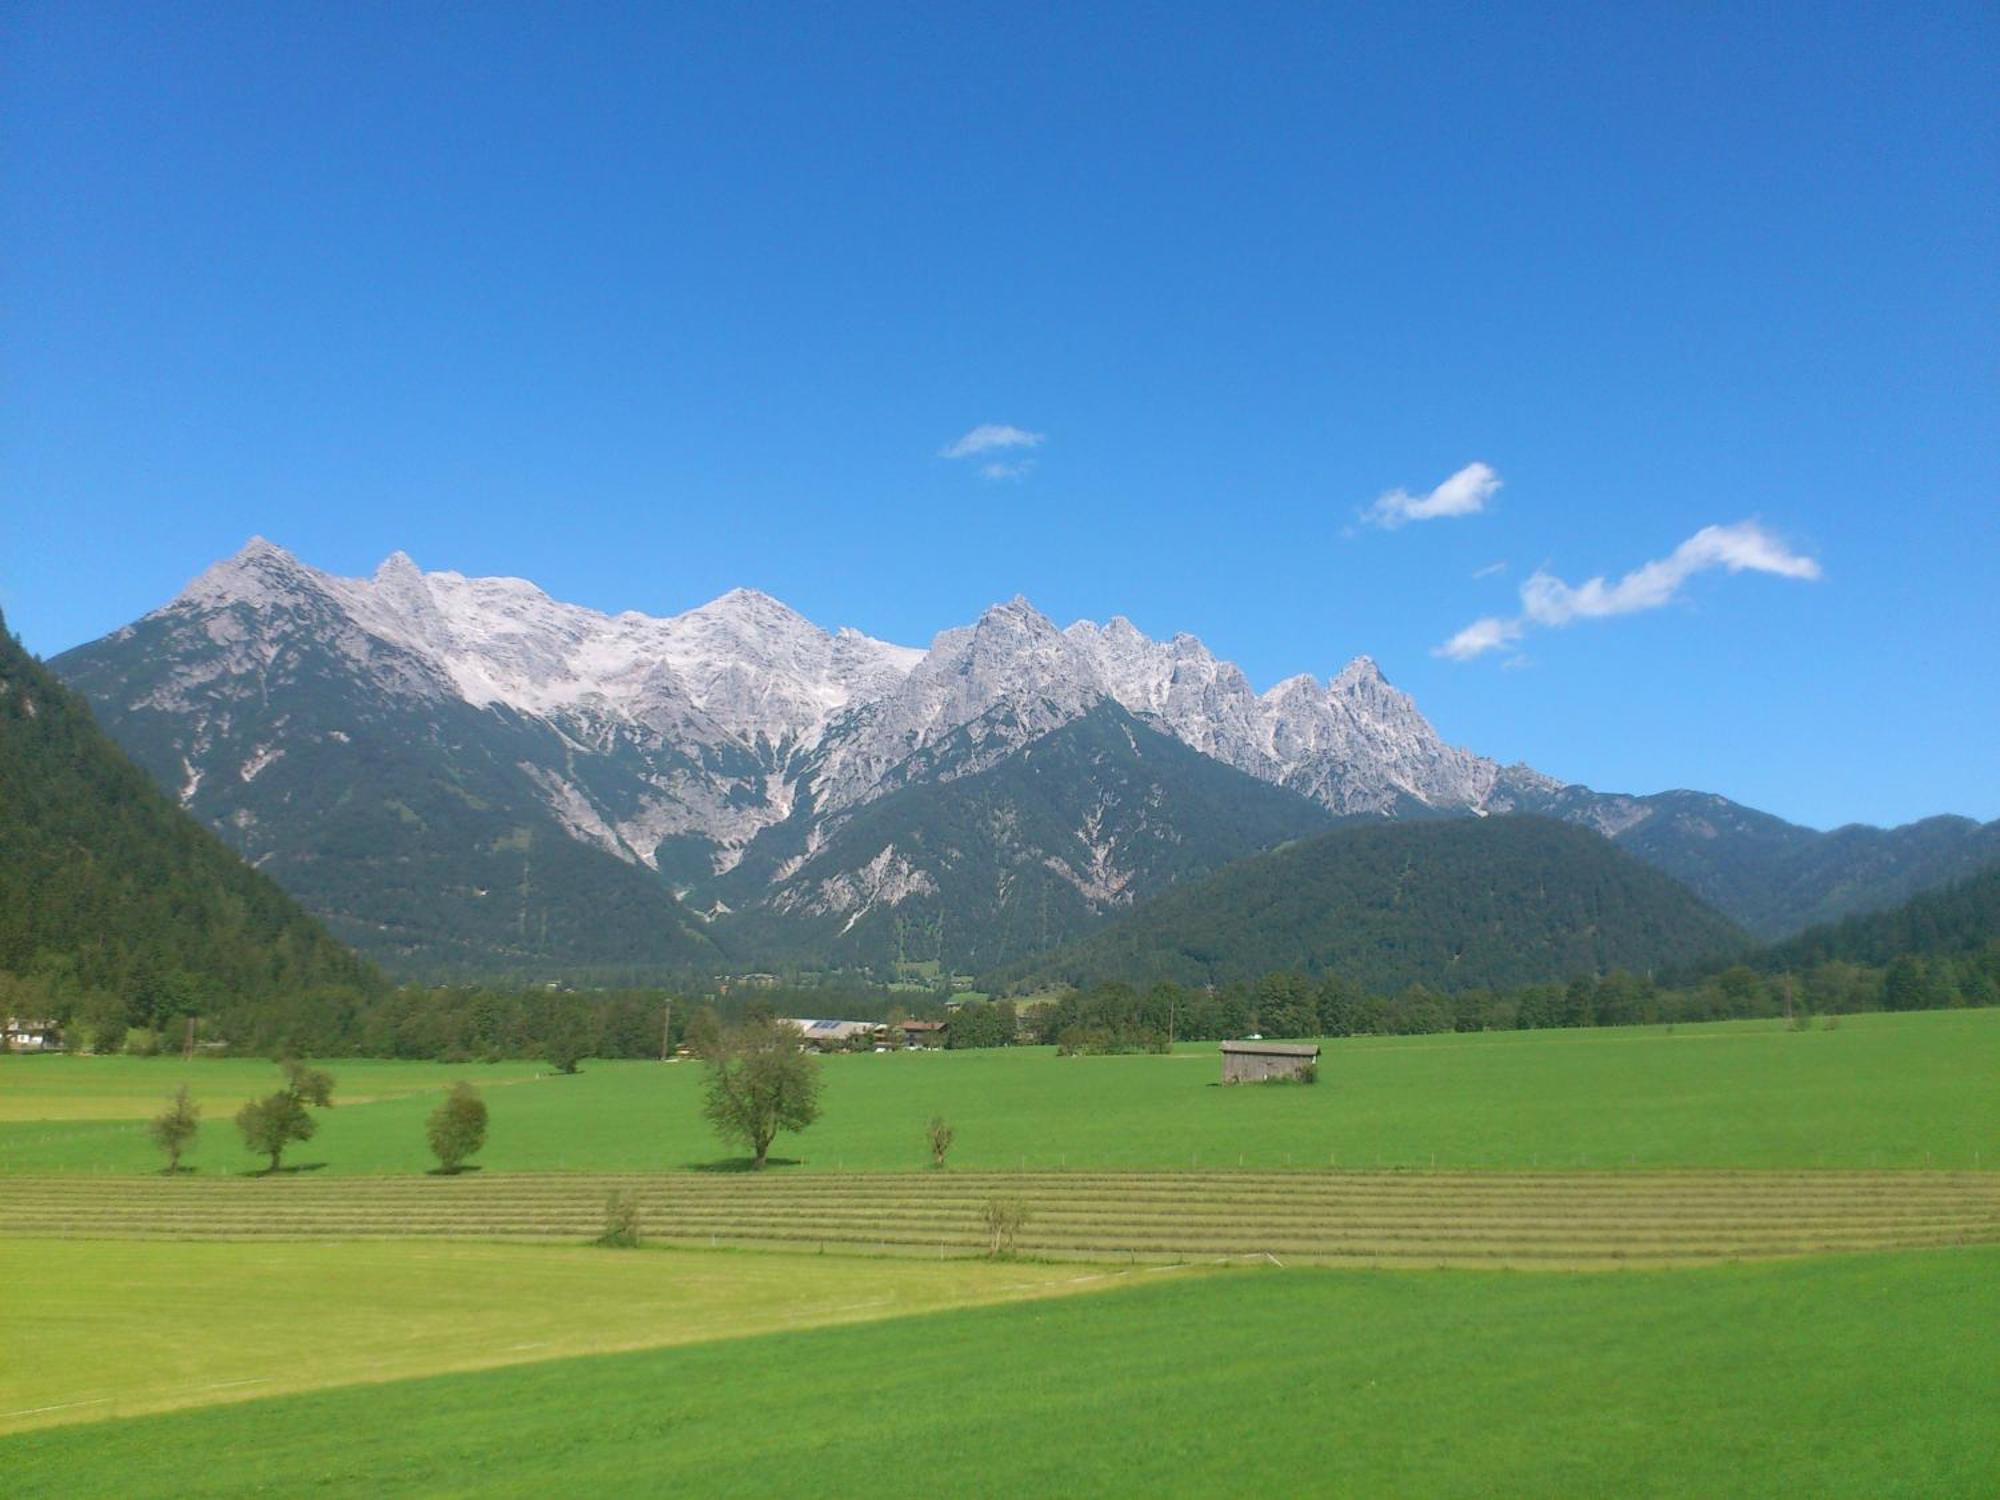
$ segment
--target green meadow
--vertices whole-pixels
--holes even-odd
[[[1319,1086],[1224,1089],[1210,1044],[1158,1055],[1063,1059],[1044,1049],[829,1057],[823,1118],[762,1175],[697,1170],[736,1162],[700,1120],[698,1065],[589,1062],[573,1077],[530,1063],[461,1066],[335,1059],[336,1103],[280,1179],[256,1181],[229,1116],[279,1079],[263,1060],[0,1058],[0,1225],[0,1282],[0,1465],[9,1495],[701,1493],[707,1495],[1987,1495],[2000,1488],[1990,1416],[2000,1402],[2000,1203],[1989,1189],[2000,1132],[2000,1011],[1868,1015],[1797,1033],[1772,1023],[1328,1041]],[[426,1179],[423,1118],[460,1078],[483,1087],[493,1126],[476,1175]],[[189,1179],[163,1179],[143,1124],[184,1080],[207,1115]],[[591,1249],[607,1190],[639,1192],[651,1244],[634,1252]],[[983,1259],[982,1209],[1009,1193],[1029,1206],[1020,1259]],[[939,1113],[957,1128],[949,1172],[927,1172],[923,1124]]]
[[[88,1494],[171,1497],[308,1493],[452,1496],[615,1494],[958,1496],[1350,1494],[1376,1496],[1973,1496],[2000,1490],[1992,1423],[2000,1382],[1990,1334],[2000,1323],[2000,1251],[1986,1248],[1604,1275],[1236,1269],[1199,1276],[1125,1277],[1101,1293],[382,1383],[22,1434],[0,1443],[13,1500]],[[341,1314],[319,1302],[278,1326],[297,1363],[344,1336]],[[712,1257],[642,1251],[629,1256],[665,1286],[699,1286]],[[57,1264],[55,1295],[65,1300],[108,1296],[123,1330],[145,1316],[115,1286],[70,1284]],[[91,1346],[54,1359],[106,1363],[100,1331],[79,1320],[46,1335]],[[163,1262],[147,1286],[169,1288],[184,1247],[155,1247]],[[233,1314],[223,1338],[245,1341],[244,1316]],[[485,1297],[466,1317],[505,1318]]]
[[[780,1137],[775,1155],[806,1171],[899,1171],[925,1166],[924,1122],[942,1113],[958,1131],[950,1163],[965,1169],[1396,1168],[1992,1168],[2000,1147],[2000,1010],[1849,1016],[1837,1028],[1792,1032],[1775,1022],[1330,1040],[1318,1087],[1222,1088],[1213,1044],[1184,1046],[1169,1055],[1060,1058],[1047,1048],[828,1057],[823,1117],[807,1134]],[[587,1062],[571,1077],[523,1063],[487,1066],[334,1059],[336,1105],[288,1162],[332,1174],[404,1174],[428,1169],[422,1123],[449,1082],[466,1078],[485,1089],[493,1122],[481,1164],[490,1171],[661,1171],[713,1165],[733,1156],[699,1118],[700,1068],[691,1063]],[[259,1060],[0,1058],[0,1173],[147,1172],[159,1165],[142,1123],[184,1079],[204,1106],[206,1123],[188,1163],[207,1175],[256,1171],[229,1119],[241,1101],[277,1085],[277,1069]]]
[[[0,1239],[0,1282],[38,1288],[35,1297],[0,1299],[0,1434],[327,1387],[621,1350],[679,1345],[1075,1291],[1099,1282],[1074,1267],[961,1259],[901,1262],[763,1253],[611,1253],[588,1247],[439,1242],[168,1244],[80,1240],[60,1244]]]

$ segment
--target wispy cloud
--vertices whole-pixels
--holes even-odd
[[[954,460],[967,458],[991,451],[1037,447],[1045,441],[1045,435],[1010,425],[989,423],[976,426],[941,450],[939,456]]]
[[[1361,521],[1385,529],[1396,529],[1409,522],[1477,514],[1483,510],[1503,483],[1496,470],[1484,462],[1473,462],[1456,472],[1427,494],[1415,496],[1399,488],[1382,495],[1361,512]]]
[[[1690,578],[1717,568],[1732,573],[1751,571],[1800,580],[1814,580],[1822,576],[1818,561],[1792,551],[1754,521],[1743,521],[1729,526],[1707,526],[1682,543],[1665,559],[1650,561],[1611,582],[1600,574],[1575,587],[1540,569],[1520,585],[1521,613],[1511,618],[1489,616],[1476,620],[1433,651],[1436,655],[1464,661],[1517,642],[1532,627],[1562,628],[1575,622],[1657,609],[1673,601]]]
[[[1475,581],[1496,575],[1506,571],[1509,565],[1506,560],[1499,560],[1484,566],[1474,571],[1471,576]]]
[[[1475,621],[1458,632],[1442,645],[1434,649],[1434,654],[1457,660],[1467,660],[1518,641],[1524,632],[1520,621],[1488,616]]]
[[[1023,478],[1035,468],[1035,462],[1031,459],[1021,459],[1016,461],[996,461],[982,464],[978,471],[981,477],[991,481],[998,481]]]

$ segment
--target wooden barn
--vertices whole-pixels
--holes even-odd
[[[1320,1050],[1319,1046],[1274,1043],[1257,1041],[1225,1041],[1220,1044],[1223,1066],[1222,1081],[1226,1084],[1292,1079],[1301,1080],[1315,1076]]]

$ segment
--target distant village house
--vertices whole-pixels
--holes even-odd
[[[866,1037],[872,1044],[887,1031],[880,1023],[826,1019],[788,1018],[782,1024],[795,1028],[801,1033],[803,1046],[815,1052],[851,1051],[860,1044],[857,1039]]]
[[[25,1052],[57,1049],[61,1044],[57,1021],[51,1018],[29,1018],[8,1016],[0,1026],[0,1049]]]

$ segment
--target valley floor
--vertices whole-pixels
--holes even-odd
[[[0,1469],[9,1498],[81,1495],[698,1493],[704,1495],[1644,1495],[1986,1496],[2000,1491],[2000,1365],[1990,1352],[2000,1323],[2000,1011],[1851,1018],[1831,1032],[1755,1024],[1334,1041],[1318,1087],[1222,1089],[1212,1045],[1156,1056],[1063,1059],[1035,1050],[830,1058],[824,1119],[771,1172],[743,1173],[700,1123],[696,1066],[592,1063],[570,1078],[525,1063],[469,1067],[335,1060],[337,1104],[281,1175],[257,1176],[227,1117],[277,1076],[258,1061],[0,1058],[0,1419]],[[494,1117],[480,1172],[427,1176],[422,1124],[445,1083],[479,1081]],[[183,1079],[208,1114],[190,1174],[162,1178],[142,1125]],[[612,1191],[637,1193],[646,1249],[589,1249]],[[996,1200],[1025,1206],[1018,1260],[986,1260],[985,1211]],[[947,1171],[924,1169],[923,1124],[946,1112],[960,1133]]]
[[[390,1246],[77,1245],[75,1258],[8,1251],[47,1295],[41,1312],[9,1307],[9,1348],[31,1335],[42,1394],[101,1389],[119,1417],[0,1438],[0,1457],[14,1498],[78,1495],[699,1493],[705,1495],[1662,1495],[1971,1496],[2000,1487],[1990,1420],[2000,1389],[1989,1333],[2000,1321],[2000,1249],[1981,1248],[1609,1274],[1237,1269],[1104,1278],[1090,1295],[1048,1297],[1075,1268],[911,1264],[718,1253]],[[676,1311],[748,1292],[742,1324],[694,1345]],[[230,1382],[311,1370],[325,1356],[332,1389],[246,1401]],[[617,1303],[631,1302],[614,1338],[676,1346],[570,1358]],[[467,1327],[548,1349],[480,1353]],[[801,1328],[848,1297],[859,1324]],[[124,1414],[182,1398],[226,1403],[154,1416]],[[418,1375],[516,1359],[510,1368]],[[996,1295],[1029,1301],[967,1308]]]
[[[1170,1054],[1063,1058],[1044,1048],[827,1057],[823,1117],[805,1135],[779,1137],[786,1173],[920,1170],[926,1165],[925,1122],[941,1113],[955,1126],[954,1170],[1294,1168],[1523,1170],[1635,1168],[1992,1169],[2000,1142],[2000,1009],[1845,1016],[1838,1028],[1794,1032],[1775,1022],[1328,1039],[1316,1088],[1221,1088],[1215,1043],[1187,1044]],[[459,1065],[335,1058],[335,1108],[319,1113],[319,1133],[288,1160],[319,1175],[418,1174],[431,1167],[423,1124],[447,1085],[465,1079],[482,1088],[492,1112],[489,1145],[476,1160],[491,1172],[653,1172],[726,1166],[734,1155],[701,1120],[699,1065],[589,1061],[572,1077],[527,1062]],[[204,1108],[204,1126],[189,1161],[203,1178],[257,1171],[229,1121],[242,1101],[278,1086],[278,1070],[262,1061],[0,1056],[0,1174],[143,1174],[160,1167],[142,1126],[183,1080]]]

